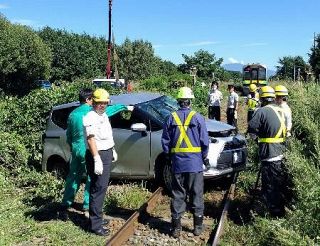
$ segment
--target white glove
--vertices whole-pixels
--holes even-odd
[[[118,160],[118,156],[116,151],[114,147],[112,150],[113,154],[113,157],[112,162],[116,162]]]
[[[97,175],[102,175],[103,171],[103,163],[101,159],[100,155],[96,155],[95,157],[94,155],[94,173]]]
[[[286,136],[287,137],[291,137],[292,136],[290,131],[287,131]]]
[[[238,113],[237,115],[237,111],[234,111],[234,118],[237,119]]]
[[[133,111],[134,107],[135,106],[127,106],[127,110],[129,111]]]

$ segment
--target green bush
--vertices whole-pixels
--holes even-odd
[[[26,146],[30,154],[30,162],[38,162],[41,160],[42,144],[42,134],[44,133],[48,116],[52,106],[79,100],[78,99],[78,95],[81,88],[95,88],[94,85],[83,80],[80,80],[72,83],[62,83],[59,87],[55,86],[49,90],[38,89],[21,98],[15,97],[8,97],[2,100],[0,104],[0,125],[3,130],[7,132],[17,132],[22,138],[21,142]],[[112,88],[107,86],[106,89],[112,94],[119,93],[119,89]]]
[[[62,192],[64,187],[64,183],[62,179],[57,179],[48,172],[38,172],[29,168],[25,168],[20,171],[15,180],[15,183],[17,187],[26,189],[25,201],[26,203],[35,202],[36,200],[47,201],[47,202],[55,200],[58,201],[62,196]],[[44,205],[46,204],[41,204]]]
[[[18,169],[27,164],[29,154],[27,150],[23,144],[22,138],[17,134],[15,133],[0,132],[0,165],[9,169],[9,170],[13,170]]]

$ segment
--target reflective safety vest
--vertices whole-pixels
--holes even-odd
[[[280,122],[280,127],[275,137],[271,138],[259,138],[258,142],[261,143],[281,143],[285,141],[286,132],[285,119],[283,110],[280,108],[269,105],[268,105],[264,107],[268,107],[272,109],[275,113]],[[280,111],[281,113],[281,114],[279,113]]]
[[[192,144],[187,134],[187,130],[189,125],[192,118],[196,113],[195,111],[190,111],[183,125],[177,113],[175,112],[172,113],[172,115],[174,119],[177,124],[180,134],[175,147],[171,149],[171,153],[197,153],[201,152],[201,147],[196,147],[192,146]],[[185,142],[187,147],[181,147],[182,141],[184,140]]]
[[[248,101],[248,110],[251,111],[255,110],[259,103],[259,93],[257,96],[257,92],[254,98],[249,98]]]

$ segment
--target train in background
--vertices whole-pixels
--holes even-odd
[[[245,96],[249,94],[249,85],[251,84],[255,84],[259,87],[265,86],[268,84],[267,79],[267,68],[265,65],[259,64],[248,64],[243,67],[243,95]]]

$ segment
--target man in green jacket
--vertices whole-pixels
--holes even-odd
[[[64,195],[62,201],[62,210],[59,217],[63,220],[67,220],[68,218],[67,209],[73,204],[76,194],[79,189],[83,175],[86,171],[86,163],[85,159],[86,147],[84,139],[83,128],[83,116],[87,114],[92,108],[92,96],[93,92],[92,89],[82,89],[79,93],[80,106],[73,110],[69,116],[67,123],[68,125],[66,134],[67,136],[67,142],[71,148],[71,152],[72,156],[70,165],[70,169],[68,175],[66,179]],[[89,201],[90,179],[88,175],[85,186],[83,205],[83,211],[88,210],[89,206]],[[111,116],[128,108],[125,105],[117,104],[108,107],[106,111],[107,115]]]

